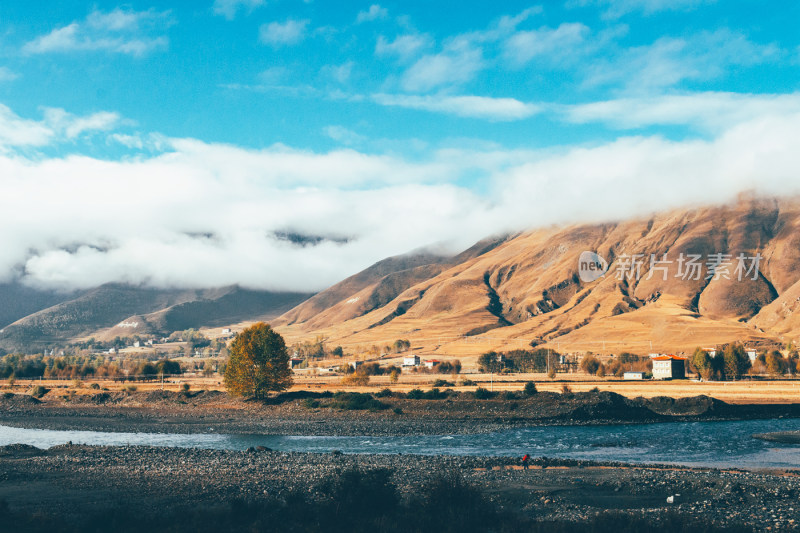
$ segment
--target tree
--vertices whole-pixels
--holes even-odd
[[[767,370],[770,374],[779,375],[785,374],[787,369],[786,361],[781,353],[781,352],[774,350],[766,354],[765,361]]]
[[[750,368],[751,364],[748,355],[741,344],[735,343],[727,346],[723,352],[725,378],[729,380],[735,380],[739,378]]]
[[[492,351],[482,354],[478,359],[478,365],[482,372],[488,372],[492,373],[499,372],[502,368],[502,362],[498,360],[499,356],[496,352]]]
[[[592,355],[586,355],[581,361],[580,368],[589,374],[596,375],[601,366],[601,362],[596,358]]]
[[[707,380],[711,379],[714,371],[712,359],[707,351],[697,347],[692,358],[692,363],[695,368],[702,378],[703,380]]]
[[[241,332],[233,342],[230,348],[230,357],[224,376],[225,385],[229,394],[263,399],[267,397],[270,391],[282,391],[292,386],[292,372],[289,366],[289,355],[283,338],[264,322],[253,325]]]

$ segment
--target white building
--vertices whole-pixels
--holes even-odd
[[[674,355],[660,355],[652,358],[653,366],[653,379],[685,379],[685,359]]]
[[[404,356],[402,366],[405,367],[415,367],[420,365],[420,360],[419,356],[411,354],[412,355]]]
[[[440,363],[440,361],[436,360],[427,360],[423,362],[424,366],[429,369],[433,369],[435,365]]]
[[[751,363],[751,364],[754,363],[757,357],[757,353],[756,350],[746,350],[746,352],[748,356]]]

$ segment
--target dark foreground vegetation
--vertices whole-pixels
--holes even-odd
[[[144,511],[137,502],[122,502],[106,508],[97,508],[78,516],[65,517],[46,509],[14,513],[5,502],[0,501],[0,532],[141,532],[291,531],[304,532],[440,532],[444,533],[485,532],[609,532],[622,533],[643,531],[696,532],[745,532],[754,530],[744,527],[721,527],[669,512],[654,518],[639,517],[619,512],[601,513],[581,522],[561,521],[540,521],[531,516],[502,508],[456,474],[439,476],[408,497],[403,496],[391,479],[393,473],[387,468],[368,470],[351,469],[328,477],[309,491],[295,490],[282,499],[273,498],[256,502],[237,499],[216,505],[187,505]]]

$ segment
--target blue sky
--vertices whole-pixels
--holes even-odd
[[[333,2],[290,0],[209,0],[193,2],[48,2],[46,10],[32,3],[4,2],[0,8],[0,184],[6,192],[0,206],[6,213],[35,209],[40,215],[24,233],[0,229],[0,242],[8,251],[0,263],[0,277],[49,286],[87,286],[108,281],[199,286],[235,283],[268,288],[317,289],[387,255],[435,243],[455,250],[491,233],[556,223],[619,218],[693,203],[727,201],[743,190],[794,195],[799,181],[793,172],[800,103],[800,4],[794,1],[680,0],[565,0],[561,2]],[[273,236],[284,229],[333,238],[298,250]],[[146,252],[176,250],[170,272],[154,272]],[[122,200],[138,202],[126,221],[117,219],[131,207]],[[63,222],[75,217],[87,218],[87,223]],[[193,266],[177,266],[188,256]]]

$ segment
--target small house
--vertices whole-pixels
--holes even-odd
[[[438,360],[427,360],[423,362],[424,366],[429,369],[433,369],[435,365],[439,364],[441,362]]]
[[[351,367],[355,370],[357,370],[363,363],[363,361],[353,361],[349,363]]]
[[[232,332],[231,328],[223,328],[222,330],[222,334],[224,335],[228,335],[232,333]]]
[[[296,358],[294,357],[290,359],[290,368],[294,369],[295,368],[299,367],[305,360],[301,358]]]
[[[653,379],[686,379],[685,371],[686,367],[684,358],[673,355],[660,355],[652,358],[653,366]]]
[[[420,360],[419,356],[411,354],[413,355],[404,356],[402,366],[405,367],[415,367],[420,365]]]
[[[747,354],[752,365],[753,362],[754,363],[758,355],[756,350],[753,350],[750,349],[746,350],[746,354]]]
[[[628,380],[643,380],[644,378],[644,373],[642,372],[625,372],[623,375],[623,379]]]

